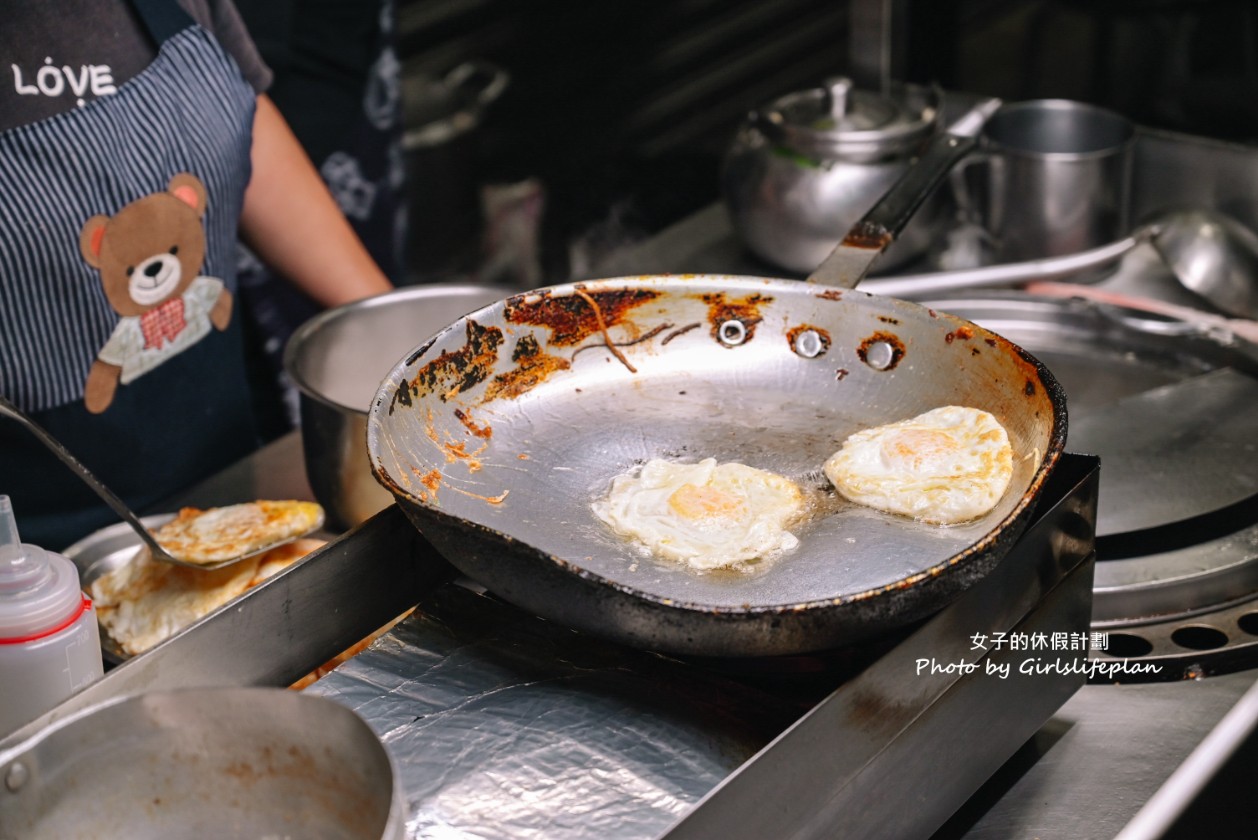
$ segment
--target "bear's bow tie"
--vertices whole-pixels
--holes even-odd
[[[167,341],[173,341],[186,326],[183,297],[179,296],[166,302],[141,316],[141,326],[144,337],[144,349],[158,349]]]

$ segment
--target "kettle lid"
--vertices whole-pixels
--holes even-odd
[[[824,87],[788,94],[774,101],[761,113],[759,121],[782,141],[802,152],[836,157],[855,156],[890,156],[910,153],[935,128],[938,96],[923,87],[908,85],[888,96],[857,89],[847,77],[835,77],[826,80]]]

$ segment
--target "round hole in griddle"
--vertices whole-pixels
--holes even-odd
[[[877,370],[885,370],[891,367],[895,359],[895,351],[891,344],[885,341],[876,341],[869,344],[865,351],[865,361],[871,367]]]
[[[1228,643],[1228,636],[1222,631],[1214,627],[1199,625],[1191,625],[1178,628],[1171,634],[1171,638],[1174,643],[1182,647],[1194,650],[1208,650],[1222,647]]]
[[[1238,627],[1244,632],[1250,635],[1258,636],[1258,612],[1252,612],[1242,615],[1237,621]]]
[[[746,327],[740,320],[734,319],[723,322],[720,326],[718,332],[719,339],[725,344],[731,346],[735,346],[743,343],[746,339]]]
[[[1153,644],[1143,637],[1130,634],[1118,633],[1108,633],[1106,639],[1105,654],[1119,658],[1132,658],[1144,656],[1150,653],[1153,649]]]
[[[805,330],[795,338],[794,349],[797,354],[805,358],[815,358],[823,353],[825,348],[820,334],[813,330]]]

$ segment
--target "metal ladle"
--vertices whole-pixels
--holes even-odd
[[[1228,216],[1209,210],[1178,210],[1165,213],[1138,228],[1127,237],[1110,244],[1071,255],[970,269],[865,280],[861,290],[889,296],[927,294],[961,289],[1000,286],[1069,275],[1113,262],[1144,242],[1150,242],[1181,285],[1230,315],[1246,318],[1258,318],[1258,236]]]
[[[221,568],[260,554],[297,539],[300,535],[279,540],[247,553],[204,564],[188,562],[173,556],[162,546],[131,509],[55,438],[32,419],[5,398],[0,397],[0,416],[6,416],[16,421],[29,431],[91,489],[122,519],[130,526],[158,560],[205,571]]]

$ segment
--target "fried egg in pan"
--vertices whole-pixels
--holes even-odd
[[[804,509],[804,496],[796,483],[777,474],[738,463],[718,463],[712,457],[691,465],[652,458],[639,469],[616,477],[607,496],[594,505],[595,514],[622,536],[633,539],[656,556],[681,563],[700,572],[720,568],[744,568],[753,560],[774,558],[797,547],[799,540],[787,528]]]
[[[991,413],[975,408],[947,405],[898,422],[862,430],[847,438],[840,449],[825,462],[824,472],[842,496],[859,504],[934,524],[955,524],[973,520],[991,511],[1008,488],[1013,474],[1012,449],[1006,430]]]

